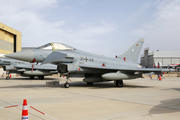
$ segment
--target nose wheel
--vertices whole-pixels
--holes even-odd
[[[67,81],[64,85],[65,88],[69,88],[70,86],[70,85]]]
[[[64,85],[65,88],[69,88],[70,87],[70,83],[68,82],[69,80],[72,81],[69,79],[69,75],[67,75],[66,78],[66,83]]]

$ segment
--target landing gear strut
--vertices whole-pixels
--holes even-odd
[[[69,88],[70,87],[70,83],[68,82],[69,78],[69,75],[67,75],[66,78],[66,83],[64,85],[65,88]]]
[[[114,81],[114,82],[117,88],[118,87],[123,87],[123,80],[118,80]]]

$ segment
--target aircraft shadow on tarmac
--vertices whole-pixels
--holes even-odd
[[[180,103],[179,105],[180,101],[180,98],[176,98],[178,99],[169,99],[160,101],[161,103],[159,105],[155,106],[154,107],[150,109],[149,114],[149,115],[156,114],[163,114],[168,113],[179,112],[180,110]]]
[[[166,113],[179,112],[180,110],[180,106],[179,102],[180,104],[180,99],[176,98],[178,99],[169,99],[161,101],[160,100],[161,104],[158,105],[153,107],[154,108],[151,108],[150,112],[149,110],[149,115],[156,114],[162,114]],[[168,89],[162,89],[165,90],[173,90],[180,91],[180,88],[172,88]],[[171,110],[166,110],[169,109]]]
[[[78,81],[72,81],[74,82],[70,82],[71,87],[69,89],[77,87],[80,87],[89,89],[93,89],[108,88],[113,88],[117,89],[118,88],[114,86],[116,85],[112,82],[95,83],[92,85],[87,85],[86,82]],[[29,85],[28,86],[28,82],[26,86],[25,82],[22,86],[22,84],[18,85],[10,86],[6,86],[0,87],[1,88],[32,88],[45,87],[49,87],[54,88],[52,87],[58,88],[56,87],[64,88],[65,90],[64,85],[65,81],[61,82],[63,81],[59,81],[59,85],[57,86],[46,86],[46,81],[44,81],[44,83],[40,84],[33,83],[35,84],[31,85],[33,84]],[[124,84],[124,87],[123,85],[122,89],[125,88],[133,88],[131,89],[138,88],[152,88],[152,86],[148,86],[136,85]],[[33,81],[37,80],[35,79],[32,80],[27,78],[26,79],[24,78],[14,78],[11,80],[26,80],[30,82]],[[48,78],[47,80],[57,80],[52,78],[50,79]],[[41,81],[43,82],[43,80]]]
[[[180,91],[180,88],[172,88],[173,90]]]
[[[38,87],[42,88],[40,87],[46,87],[46,85],[14,85],[10,86],[6,86],[0,87],[0,89],[5,88],[28,88],[26,89],[31,88],[40,88]]]
[[[165,90],[173,90],[180,91],[180,88],[172,88],[168,89],[162,89]]]
[[[118,88],[116,87],[115,86],[114,82],[103,82],[97,83],[99,82],[92,84],[94,85],[87,85],[86,82],[78,81],[74,81],[70,83],[71,87],[69,88],[74,87],[74,88],[77,87],[85,87],[83,88],[87,87],[88,89],[92,89],[107,88]],[[124,83],[124,86],[121,88],[149,88],[153,86],[146,86],[136,85],[132,85]],[[64,83],[62,83],[61,82],[60,87],[64,87]]]

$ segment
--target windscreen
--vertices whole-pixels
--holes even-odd
[[[52,47],[53,45],[54,50],[73,50],[75,49],[71,47],[60,43],[51,43]]]
[[[53,49],[51,44],[49,43],[47,44],[46,44],[37,48],[38,49],[51,49],[52,50]]]

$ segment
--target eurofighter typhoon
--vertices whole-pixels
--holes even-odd
[[[57,69],[58,71],[61,75],[65,75],[67,79],[66,83],[64,85],[65,89],[70,87],[70,85],[68,81],[70,77],[84,77],[83,81],[86,82],[91,85],[95,82],[111,81],[115,81],[114,82],[117,87],[122,87],[123,85],[123,80],[133,79],[141,77],[143,73],[148,73],[153,72],[157,74],[161,74],[164,71],[169,72],[167,71],[171,71],[169,69],[147,68],[142,68],[137,62],[142,46],[145,40],[141,38],[134,44],[125,52],[120,56],[118,56],[115,58],[111,58],[82,51],[79,50],[64,44],[58,43],[49,43],[39,47],[35,49],[24,51],[14,53],[6,55],[6,57],[12,58],[24,61],[31,62],[42,62],[42,64],[50,63],[55,64],[57,65]]]
[[[38,63],[31,63],[27,62],[19,61],[12,59],[8,58],[0,57],[0,66],[2,66],[4,71],[9,71],[7,76],[6,79],[9,80],[10,78],[9,74],[11,73],[15,73],[21,75],[19,76],[30,77],[30,79],[34,79],[35,75],[36,76],[40,77],[38,78],[42,80],[44,79],[44,76],[55,74],[57,74],[58,73],[57,68],[57,66],[52,64],[39,65]]]

